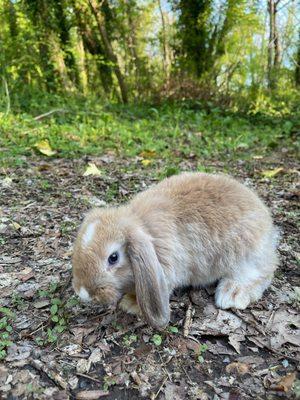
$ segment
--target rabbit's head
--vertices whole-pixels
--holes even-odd
[[[97,209],[90,212],[85,219],[79,231],[75,246],[72,260],[73,268],[73,286],[75,291],[83,301],[93,300],[106,305],[116,305],[125,293],[135,292],[138,304],[146,320],[153,326],[157,328],[165,327],[169,320],[169,293],[165,275],[156,253],[151,236],[144,229],[126,207],[105,209]]]

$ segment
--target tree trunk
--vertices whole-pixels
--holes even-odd
[[[277,16],[278,6],[281,0],[268,0],[269,24],[269,33],[268,56],[268,85],[270,89],[274,89],[276,85],[275,82],[275,71],[279,69],[281,58],[281,49],[278,30],[277,25]]]
[[[14,3],[9,0],[6,5],[9,17],[8,19],[10,34],[11,37],[13,38],[17,37],[18,33],[17,21],[16,10],[15,11]]]
[[[166,24],[164,14],[162,9],[161,0],[158,0],[158,5],[160,13],[162,25],[162,34],[163,54],[163,65],[166,79],[166,83],[167,87],[169,87],[170,69],[170,64],[168,47],[167,40]]]
[[[70,91],[74,90],[74,87],[72,82],[69,77],[63,54],[62,50],[60,46],[60,42],[55,32],[53,31],[49,32],[48,41],[50,45],[50,55],[54,68],[56,71],[59,77],[59,79],[65,90]]]
[[[114,52],[107,33],[105,25],[105,21],[103,16],[100,10],[96,0],[89,0],[90,7],[93,14],[97,23],[97,24],[107,58],[113,63],[113,69],[117,78],[121,93],[122,100],[124,104],[128,103],[128,93],[126,83],[120,68],[117,57]]]
[[[296,62],[295,77],[295,82],[296,86],[300,88],[300,28],[299,30],[299,35],[298,46],[296,58]]]
[[[273,88],[273,66],[274,54],[273,56],[274,50],[274,42],[273,44],[274,36],[274,0],[268,0],[269,23],[269,33],[268,54],[268,84],[269,88]]]
[[[76,36],[76,51],[77,57],[76,61],[78,72],[78,79],[80,88],[84,95],[86,95],[88,91],[88,80],[85,62],[85,53],[83,41],[82,37],[78,31],[77,29]]]
[[[274,68],[276,69],[280,66],[281,58],[281,46],[279,38],[279,34],[277,24],[277,18],[278,6],[280,2],[280,0],[277,0],[274,5],[274,50]]]
[[[64,62],[67,68],[67,71],[71,81],[74,82],[79,83],[79,71],[77,70],[77,66],[75,60],[74,54],[70,50],[70,24],[67,17],[66,12],[67,8],[67,4],[65,4],[64,0],[57,0],[53,3],[53,7],[55,18],[55,25],[60,44],[61,50],[62,48],[63,54]]]
[[[135,73],[136,88],[139,96],[142,92],[141,82],[142,72],[141,61],[139,57],[137,48],[136,27],[135,22],[132,16],[133,11],[132,8],[132,2],[127,0],[126,2],[126,9],[129,29],[128,40],[128,46],[130,50],[132,62],[131,63],[133,70],[134,75]],[[133,5],[135,5],[135,1]]]
[[[91,55],[95,56],[99,56],[96,61],[100,79],[106,95],[109,97],[113,87],[113,81],[112,76],[111,69],[109,65],[107,65],[109,61],[104,53],[102,45],[92,25],[89,20],[86,10],[82,5],[78,5],[77,1],[73,1],[74,13],[75,11],[77,25],[83,42],[84,47]]]

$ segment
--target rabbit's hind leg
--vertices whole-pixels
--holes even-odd
[[[219,283],[216,290],[215,296],[215,300],[217,307],[224,309],[232,308],[241,309],[246,309],[251,302],[256,301],[260,299],[265,289],[269,286],[270,282],[265,279],[258,279],[250,283],[246,284],[227,278],[223,278]]]
[[[222,278],[220,280],[216,289],[215,298],[216,305],[220,308],[225,309],[229,308],[244,309],[252,302],[259,300],[262,296],[264,292],[270,284],[272,280],[274,272],[278,264],[278,260],[275,248],[275,236],[272,234],[264,237],[257,249],[246,259],[245,259]]]

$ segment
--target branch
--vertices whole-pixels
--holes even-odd
[[[63,113],[68,111],[64,109],[54,109],[46,113],[39,115],[35,117],[34,116],[34,120],[38,121],[47,117],[55,113],[59,113],[59,112]]]

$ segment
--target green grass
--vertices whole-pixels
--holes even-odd
[[[175,165],[184,158],[190,157],[211,158],[245,158],[255,155],[265,155],[277,148],[285,147],[296,152],[296,134],[300,127],[299,115],[281,117],[251,116],[230,112],[225,112],[218,108],[203,106],[198,102],[190,103],[164,104],[159,106],[141,105],[122,106],[118,105],[103,106],[95,101],[81,101],[62,104],[63,112],[58,112],[40,121],[34,120],[34,116],[23,112],[6,115],[0,113],[0,146],[2,150],[0,165],[5,166],[22,164],[22,156],[31,156],[37,152],[35,144],[42,140],[48,140],[51,148],[57,152],[54,157],[64,157],[71,158],[83,155],[102,155],[110,150],[120,157],[133,157],[141,154],[146,159],[170,161]],[[49,104],[33,110],[34,115],[49,111]]]

